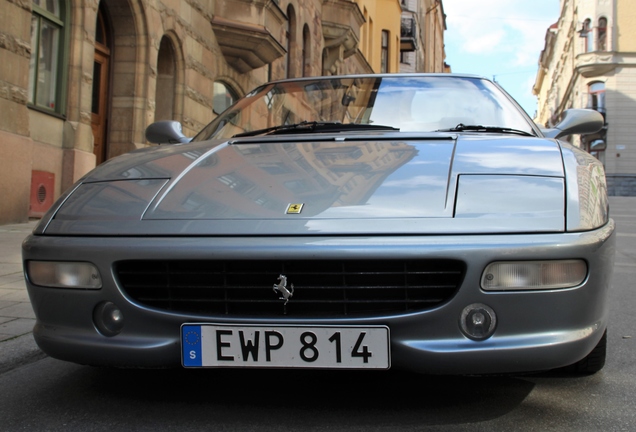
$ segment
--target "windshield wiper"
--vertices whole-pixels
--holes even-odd
[[[375,130],[398,131],[401,129],[390,126],[368,124],[348,123],[334,122],[302,121],[304,122],[286,125],[279,125],[236,134],[232,138],[254,136],[264,134],[274,134],[306,132],[342,131],[355,130]]]
[[[504,133],[509,133],[521,135],[526,136],[535,136],[535,135],[525,131],[512,128],[495,126],[473,125],[465,125],[461,123],[453,128],[435,130],[438,132],[457,132],[468,131]]]

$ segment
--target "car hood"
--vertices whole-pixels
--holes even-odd
[[[83,178],[58,204],[40,230],[48,234],[113,235],[180,235],[401,234],[496,232],[552,232],[564,230],[564,171],[560,147],[555,140],[519,136],[483,134],[419,134],[390,134],[260,137],[156,147],[127,154],[103,164]]]

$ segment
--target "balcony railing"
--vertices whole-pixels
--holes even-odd
[[[415,51],[417,48],[417,26],[415,18],[404,18],[404,16],[401,20],[401,30],[400,51]]]

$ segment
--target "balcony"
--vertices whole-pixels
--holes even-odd
[[[596,51],[577,55],[575,65],[576,69],[582,76],[587,78],[605,75],[617,67],[618,60],[613,52]]]
[[[416,20],[413,18],[406,17],[408,18],[403,17],[401,20],[401,28],[400,51],[403,52],[409,52],[417,50],[417,29]]]
[[[322,15],[322,27],[325,46],[327,53],[324,63],[324,72],[331,73],[335,73],[338,64],[357,53],[360,36],[360,28],[365,21],[364,17],[358,5],[352,1],[344,0],[323,0]]]
[[[284,33],[283,26],[286,21],[286,17],[275,2],[264,0],[217,0],[216,5],[216,15],[212,17],[210,21],[218,43],[226,61],[240,73],[245,73],[269,64],[287,52],[277,37]],[[244,3],[244,7],[237,7],[237,3]]]

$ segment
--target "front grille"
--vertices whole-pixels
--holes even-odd
[[[286,315],[292,317],[374,316],[405,313],[430,309],[448,300],[457,292],[465,273],[464,262],[451,260],[344,260],[334,261],[314,260],[295,260],[283,261],[263,260],[165,261],[133,260],[116,263],[115,269],[121,288],[137,303],[164,310],[188,313],[249,317],[264,317]],[[287,288],[294,287],[293,297],[286,303],[274,289],[274,285],[279,283],[279,275],[287,276]]]

